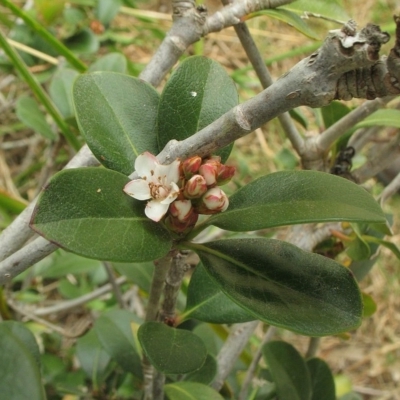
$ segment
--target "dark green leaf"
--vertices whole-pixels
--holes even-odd
[[[160,151],[171,139],[182,140],[190,136],[208,125],[238,104],[238,96],[236,88],[233,82],[221,65],[214,61],[200,56],[194,56],[186,59],[172,75],[162,92],[158,116],[158,140]],[[232,146],[228,146],[219,153],[226,161]]]
[[[86,335],[78,339],[76,346],[76,355],[82,368],[86,374],[88,378],[92,380],[94,387],[98,388],[107,376],[107,369],[112,359],[102,346],[94,330],[90,330]]]
[[[136,78],[111,72],[95,72],[81,76],[76,80],[73,90],[74,101],[78,123],[81,131],[86,140],[89,147],[102,164],[109,168],[128,175],[134,171],[134,162],[137,156],[143,152],[148,151],[153,154],[158,154],[156,131],[156,120],[159,97],[158,93],[148,84]]]
[[[162,323],[156,322],[146,322],[138,329],[138,338],[146,355],[154,367],[158,370],[166,374],[180,374],[189,373],[202,367],[207,357],[207,351],[205,346],[201,339],[190,331],[172,328]]]
[[[306,252],[288,243],[276,240],[260,238],[256,239],[232,239],[203,244],[184,244],[189,248],[197,252],[206,270],[227,296],[256,317],[268,323],[310,336],[321,336],[335,334],[355,328],[361,323],[362,309],[361,295],[356,282],[349,270],[332,260],[316,254]]]
[[[113,310],[104,314],[95,321],[94,330],[101,344],[108,354],[126,371],[132,373],[138,377],[142,377],[141,360],[137,351],[131,327],[131,323],[138,323],[138,318],[133,314],[123,310]]]
[[[127,59],[123,54],[119,53],[110,53],[100,58],[90,65],[88,72],[103,71],[109,71],[113,72],[122,73],[122,74],[126,73],[127,67]]]
[[[15,321],[5,321],[0,324],[4,327],[8,328],[12,336],[20,340],[26,347],[30,352],[34,358],[39,368],[40,366],[40,352],[39,347],[35,338],[33,334],[29,329],[25,327],[23,323]]]
[[[39,368],[34,356],[19,336],[14,334],[3,322],[0,326],[0,349],[2,349],[0,356],[0,377],[1,397],[8,400],[19,400],[23,399],[36,400],[45,400],[46,398],[43,386],[42,386]]]
[[[39,108],[38,104],[33,98],[25,96],[20,96],[16,104],[16,113],[18,118],[27,126],[32,129],[46,138],[53,140],[57,137],[56,136],[47,122],[43,113]]]
[[[187,381],[202,383],[206,385],[210,384],[213,380],[217,372],[217,364],[215,358],[209,354],[208,354],[206,359],[202,367],[196,371],[193,372],[186,375],[184,379]]]
[[[65,43],[68,48],[75,53],[82,54],[89,54],[96,53],[99,48],[99,41],[93,31],[88,28],[84,28],[84,29],[77,33],[73,36],[67,39]]]
[[[302,400],[311,400],[311,382],[310,375],[305,362],[303,358],[293,346],[285,342],[279,341],[273,341],[264,345],[262,349],[263,356],[264,356],[276,387],[276,391],[279,399]]]
[[[166,254],[171,246],[171,239],[163,227],[147,218],[144,214],[144,203],[140,202],[125,194],[122,190],[124,186],[129,180],[126,176],[114,171],[100,168],[77,168],[63,171],[55,175],[43,192],[34,211],[31,224],[32,228],[43,236],[64,248],[70,251],[89,258],[126,262],[142,262],[156,259]]]
[[[291,11],[281,8],[272,9],[264,10],[253,13],[248,16],[248,18],[256,17],[262,15],[266,15],[273,18],[286,23],[291,26],[297,30],[301,33],[310,38],[318,40],[320,38],[318,34],[297,14]]]
[[[325,129],[329,128],[331,126],[342,118],[350,112],[351,110],[349,107],[342,103],[338,101],[332,101],[329,105],[321,108],[321,111],[324,122]]]
[[[177,382],[165,385],[164,389],[168,399],[171,400],[223,400],[223,397],[216,391],[208,386],[204,385],[200,383],[190,382]]]
[[[223,293],[220,288],[210,277],[201,263],[196,268],[191,278],[188,290],[186,308],[182,317],[185,319],[194,318],[206,322],[220,324],[224,323],[227,324],[251,321],[256,318],[240,307]]]
[[[206,221],[206,225],[215,225],[223,229],[235,231],[251,231],[270,227],[303,223],[336,221],[375,222],[384,223],[386,219],[383,212],[373,197],[362,188],[347,180],[330,174],[314,171],[281,171],[264,176],[243,187],[231,196],[229,208],[225,212],[214,215]]]
[[[49,89],[50,96],[53,101],[60,111],[64,118],[69,118],[73,117],[75,113],[72,96],[72,90],[73,84],[75,80],[79,73],[74,70],[68,68],[64,68],[57,71],[54,75],[51,81]]]
[[[336,400],[335,385],[332,373],[328,365],[322,360],[318,358],[312,358],[307,361],[307,365],[310,375],[311,379],[312,391],[312,395],[311,400]]]

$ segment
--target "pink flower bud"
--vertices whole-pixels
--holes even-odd
[[[216,183],[218,172],[219,167],[217,165],[210,163],[204,163],[199,169],[199,174],[203,176],[205,180],[207,185],[210,186],[216,184]]]
[[[200,198],[207,190],[207,185],[206,181],[204,177],[200,175],[195,175],[187,181],[185,185],[183,193],[185,197],[189,199]]]
[[[193,209],[192,205],[190,200],[177,200],[170,204],[169,212],[172,216],[176,218],[181,222],[185,222],[189,218],[190,214],[194,212]]]
[[[229,166],[221,164],[217,178],[217,181],[218,185],[222,185],[228,183],[234,175],[236,171],[236,168],[232,166]]]
[[[196,223],[199,215],[195,212],[194,212],[192,208],[192,212],[189,213],[188,217],[185,221],[181,221],[176,217],[172,215],[168,215],[165,221],[166,227],[171,231],[176,233],[181,234],[187,233],[192,230]]]
[[[197,174],[202,163],[202,159],[198,156],[194,156],[194,157],[189,158],[182,162],[182,170],[184,174],[184,176],[188,179],[194,175]]]
[[[194,210],[200,214],[213,214],[224,211],[228,208],[229,204],[229,200],[225,193],[218,187],[215,187],[208,190],[203,196],[200,204]]]

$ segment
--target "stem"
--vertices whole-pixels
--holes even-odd
[[[43,89],[33,74],[29,70],[18,53],[10,46],[2,31],[0,29],[0,45],[8,57],[9,57],[17,71],[19,72],[39,101],[45,108],[52,117],[63,135],[72,148],[78,150],[81,146],[81,145],[71,130],[68,125],[47,94]]]
[[[125,310],[125,305],[119,285],[118,285],[114,276],[112,267],[111,263],[107,262],[103,262],[107,275],[116,299],[120,308]]]
[[[309,341],[309,343],[307,351],[305,355],[305,357],[306,359],[314,357],[316,355],[320,342],[321,337],[311,337]]]
[[[85,72],[87,68],[85,64],[81,61],[63,44],[53,35],[49,32],[40,24],[21,9],[8,0],[0,0],[0,2],[10,9],[15,15],[19,17],[31,28],[54,47],[54,49],[70,63],[74,67],[80,72]]]
[[[241,390],[239,395],[238,400],[246,400],[247,398],[248,389],[252,380],[254,376],[259,362],[262,356],[262,349],[265,344],[271,340],[274,335],[276,331],[276,327],[270,326],[265,334],[263,339],[247,371]]]

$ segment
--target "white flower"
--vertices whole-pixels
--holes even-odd
[[[154,221],[158,222],[167,212],[170,204],[178,197],[179,189],[177,183],[179,179],[179,169],[180,161],[176,160],[169,165],[160,165],[156,157],[148,152],[144,152],[135,159],[135,170],[139,178],[131,181],[124,186],[124,192],[138,200],[147,200],[151,199],[147,204],[145,210],[146,216]]]

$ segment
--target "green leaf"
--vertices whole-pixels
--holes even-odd
[[[126,371],[132,373],[138,377],[142,377],[141,360],[138,354],[131,328],[131,323],[138,322],[138,318],[135,315],[124,310],[111,310],[98,318],[94,325],[94,330],[101,344],[107,353]]]
[[[259,319],[273,325],[279,326],[305,335],[320,336],[335,334],[356,328],[361,322],[362,310],[361,295],[356,282],[349,270],[332,260],[316,254],[306,252],[288,243],[271,239],[255,238],[257,239],[239,239],[225,240],[202,244],[184,243],[186,247],[196,251],[208,273],[219,286],[224,293],[239,305]]]
[[[79,338],[76,345],[76,355],[82,368],[86,374],[93,382],[95,388],[98,388],[107,377],[108,367],[110,364],[111,358],[102,346],[94,330],[90,330],[87,334]]]
[[[43,113],[39,108],[37,103],[32,97],[22,96],[18,98],[16,105],[16,114],[19,119],[27,126],[44,137],[53,140],[57,137],[56,136],[47,122]]]
[[[272,341],[263,346],[262,351],[276,386],[276,391],[279,399],[302,400],[310,400],[312,392],[310,375],[306,364],[303,358],[293,346],[285,342],[279,341]]]
[[[81,29],[82,30],[66,40],[65,43],[68,48],[75,53],[80,54],[92,54],[97,52],[99,48],[99,41],[93,31],[88,28]]]
[[[363,127],[383,126],[387,126],[400,128],[400,110],[392,109],[380,109],[375,112],[360,122],[354,127],[357,129]]]
[[[116,53],[110,53],[96,60],[89,68],[88,72],[103,71],[107,71],[120,73],[125,74],[127,69],[127,59],[123,54],[114,52]]]
[[[318,358],[312,358],[307,360],[307,365],[310,375],[311,379],[312,391],[312,395],[311,400],[335,400],[336,398],[335,388],[335,384],[332,373],[328,365],[322,360]]]
[[[172,75],[168,81],[161,95],[158,117],[158,142],[160,151],[171,139],[181,140],[186,139],[208,125],[238,104],[238,96],[236,88],[233,82],[221,65],[214,61],[200,56],[194,56],[186,59]],[[230,145],[218,153],[225,161],[228,157],[232,146]]]
[[[324,126],[326,130],[327,129],[346,115],[352,110],[347,106],[341,102],[337,101],[332,101],[329,105],[321,108],[321,111],[324,122]]]
[[[159,99],[158,93],[148,84],[136,78],[111,72],[95,72],[78,77],[73,88],[73,93],[77,119],[82,134],[85,138],[89,147],[102,164],[109,168],[128,175],[133,172],[136,156],[147,150],[153,154],[158,154],[158,148],[156,134],[156,118]]]
[[[311,12],[323,16],[340,20],[346,21],[350,18],[349,16],[341,4],[336,0],[321,0],[317,1],[313,0],[298,0],[284,6],[283,8],[301,13],[305,11]]]
[[[347,248],[346,252],[349,257],[353,260],[358,261],[369,259],[371,252],[369,245],[366,242],[362,237],[356,237],[352,240]]]
[[[98,0],[96,6],[94,10],[96,18],[104,25],[108,25],[113,19],[118,12],[120,7],[122,4],[122,0]]]
[[[62,68],[55,73],[50,83],[49,89],[49,93],[51,98],[63,116],[65,118],[69,118],[74,117],[75,114],[72,96],[72,90],[73,84],[75,80],[79,73],[74,70],[67,68]]]
[[[164,386],[164,390],[166,395],[169,400],[223,400],[223,398],[218,392],[211,388],[205,385],[200,383],[190,382],[174,382],[176,383],[171,383]]]
[[[215,225],[223,229],[234,231],[251,231],[278,226],[305,223],[334,221],[367,222],[375,222],[384,223],[386,219],[383,212],[373,197],[362,188],[347,180],[330,174],[314,171],[281,171],[264,176],[243,187],[231,196],[229,208],[225,212],[214,215],[205,222],[206,225]]]
[[[378,244],[387,248],[396,256],[396,258],[400,260],[400,249],[393,243],[379,238],[374,236],[364,235],[363,234],[362,238],[368,242]]]
[[[21,212],[26,208],[27,204],[23,202],[19,199],[15,198],[14,195],[8,192],[1,188],[0,189],[0,207],[1,207],[13,213],[19,214]]]
[[[180,374],[189,373],[202,367],[207,357],[207,351],[205,346],[201,339],[190,331],[172,328],[162,323],[156,322],[146,322],[138,329],[138,338],[146,355],[152,364],[157,370],[166,374]]]
[[[9,330],[12,336],[20,340],[26,347],[30,352],[34,358],[39,368],[40,366],[40,352],[39,347],[35,338],[33,334],[23,323],[15,321],[4,321],[1,325]]]
[[[149,293],[153,275],[154,268],[154,264],[151,262],[144,263],[113,263],[114,268],[121,274],[126,276],[130,280],[137,285],[143,290],[148,293]]]
[[[259,11],[248,15],[246,19],[256,17],[262,15],[266,15],[273,18],[286,23],[291,26],[297,30],[301,33],[310,38],[318,40],[320,38],[318,34],[297,14],[291,11],[280,8],[271,9]]]
[[[226,296],[208,274],[201,262],[196,268],[191,278],[190,283],[188,288],[186,309],[181,317],[185,319],[194,318],[206,322],[220,324],[227,324],[251,321],[256,318],[244,310]]]
[[[373,298],[369,295],[363,292],[362,294],[363,304],[363,317],[366,318],[370,317],[371,316],[375,313],[377,309],[377,305]]]
[[[125,262],[140,262],[153,260],[161,257],[169,251],[172,242],[168,234],[161,224],[153,222],[144,215],[144,203],[140,202],[125,194],[122,190],[124,186],[129,180],[126,176],[114,171],[100,168],[78,168],[62,171],[54,176],[42,193],[32,216],[31,227],[47,239],[72,252],[89,258]]]
[[[7,325],[0,323],[0,349],[2,349],[0,357],[0,379],[1,395],[4,399],[11,400],[19,400],[23,399],[36,400],[45,400],[46,398],[43,386],[42,386],[40,373],[38,364],[33,355],[25,343],[21,340],[20,336],[11,331]]]
[[[216,360],[212,355],[208,354],[203,366],[199,369],[193,372],[186,375],[184,379],[186,381],[202,383],[206,385],[210,384],[216,376],[217,370],[217,364]]]

